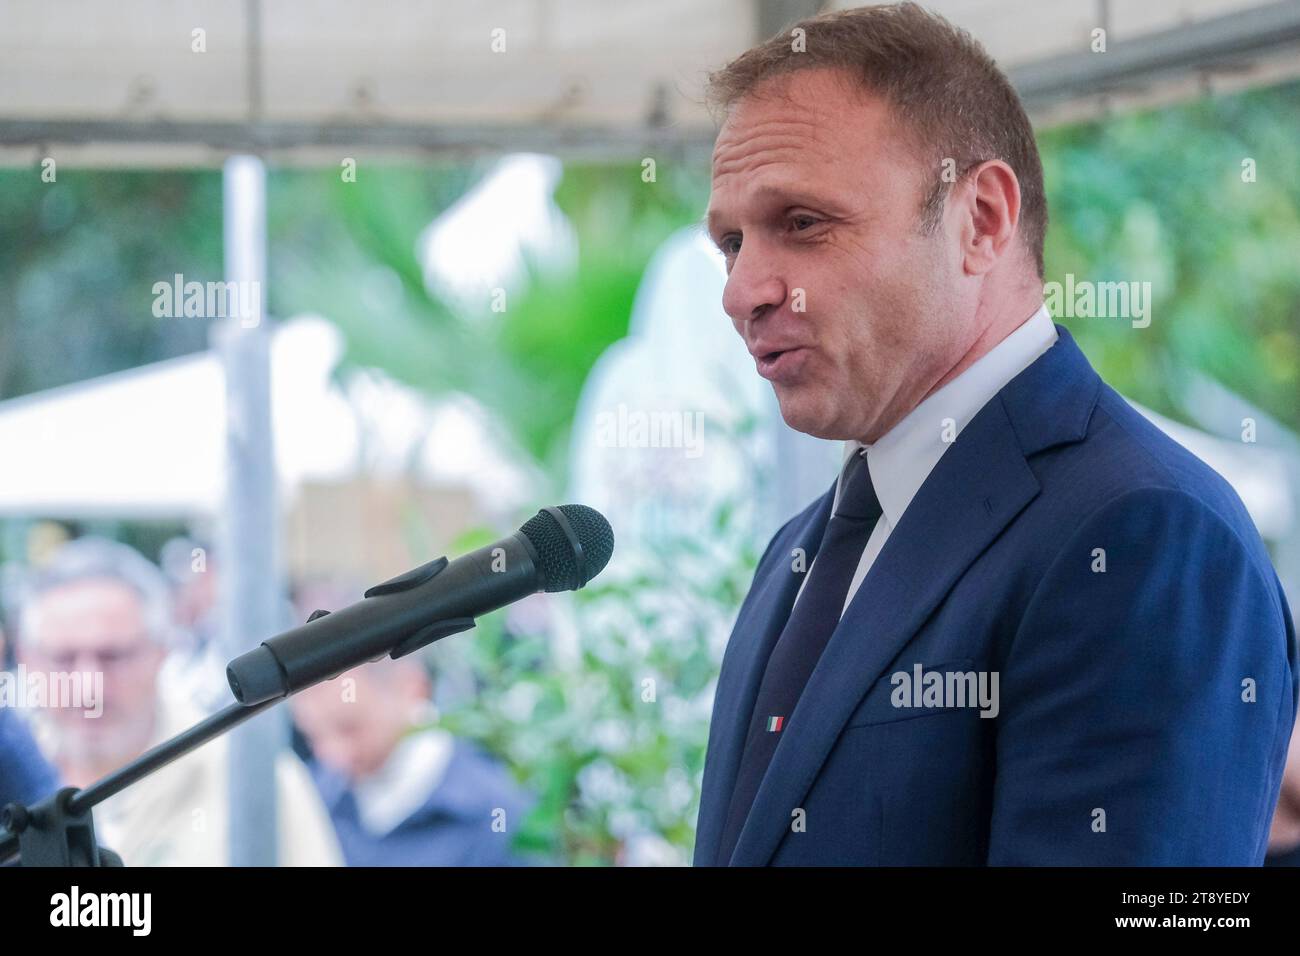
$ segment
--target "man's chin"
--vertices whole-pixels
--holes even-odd
[[[815,438],[827,440],[843,440],[845,436],[837,429],[814,416],[792,416],[782,414],[786,424],[792,429]]]
[[[791,429],[820,439],[839,440],[849,437],[848,433],[842,426],[838,426],[834,418],[826,408],[816,406],[801,400],[807,396],[796,396],[786,389],[786,394],[777,393],[778,402],[783,419]]]

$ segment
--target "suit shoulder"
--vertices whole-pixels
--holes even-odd
[[[1218,472],[1147,419],[1112,388],[1103,384],[1084,440],[1072,446],[1061,457],[1060,464],[1073,475],[1087,480],[1070,483],[1087,502],[1079,501],[1085,514],[1138,491],[1145,492],[1144,499],[1165,503],[1174,508],[1205,508],[1247,541],[1259,539],[1252,519],[1234,488]]]

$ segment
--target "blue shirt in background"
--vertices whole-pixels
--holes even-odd
[[[30,805],[54,793],[61,786],[58,774],[41,753],[26,724],[13,710],[0,706],[0,806],[13,802]]]
[[[519,866],[537,862],[521,856],[510,848],[515,835],[536,800],[520,787],[503,765],[466,740],[455,739],[445,770],[415,810],[388,832],[376,834],[363,824],[356,797],[345,777],[314,759],[309,764],[334,825],[348,866]],[[494,809],[505,810],[506,831],[493,830]]]

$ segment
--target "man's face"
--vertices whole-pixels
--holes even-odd
[[[960,245],[947,218],[931,236],[920,233],[920,208],[939,173],[917,159],[883,100],[850,88],[839,73],[818,68],[781,77],[735,104],[719,134],[714,151],[709,230],[727,258],[728,276],[722,304],[755,360],[759,374],[771,381],[787,424],[821,438],[874,441],[925,396],[956,363],[974,339],[962,318]]]
[[[141,599],[132,588],[112,579],[86,579],[46,590],[35,598],[33,633],[24,636],[18,647],[25,666],[49,672],[102,673],[102,714],[93,718],[77,707],[50,708],[50,716],[58,733],[60,752],[75,760],[112,761],[131,759],[146,746],[152,729],[158,671],[165,651],[149,635]]]
[[[312,751],[319,760],[353,781],[365,778],[382,767],[405,732],[411,727],[413,708],[424,700],[417,685],[400,673],[377,674],[363,666],[350,671],[341,678],[320,683],[302,691],[290,699],[294,720],[307,738]],[[374,666],[393,668],[387,661]]]

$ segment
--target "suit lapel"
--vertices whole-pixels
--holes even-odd
[[[905,511],[838,625],[808,682],[777,747],[731,859],[731,865],[752,866],[768,864],[790,823],[792,810],[799,806],[853,710],[963,573],[1041,489],[1025,457],[1055,443],[1082,439],[1101,383],[1065,329],[1057,325],[1060,340],[983,407],[939,461]],[[755,641],[740,660],[745,672],[744,692],[727,701],[725,788],[729,795],[746,730],[737,727],[736,712],[748,719],[766,660]],[[754,606],[753,622],[768,621],[762,614],[785,611],[764,627],[764,647],[787,618],[796,585],[788,585],[790,601],[778,608],[775,595],[764,595]],[[804,535],[823,530],[830,505],[829,497],[818,511],[820,521],[805,524]]]
[[[815,555],[829,517],[835,485],[798,520],[791,523],[773,545],[768,566],[754,583],[751,597],[736,620],[724,658],[715,695],[698,820],[694,863],[698,866],[714,865],[755,701],[769,655],[786,622],[804,575],[793,570],[793,550],[801,547],[806,557],[802,567],[806,568]]]

